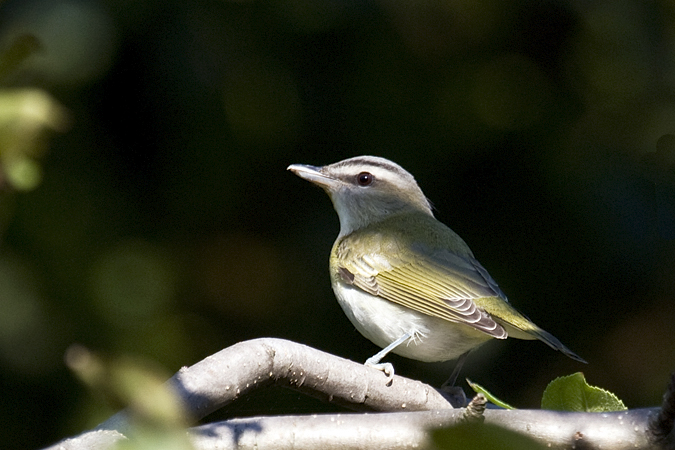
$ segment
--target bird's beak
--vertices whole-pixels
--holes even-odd
[[[300,177],[325,189],[329,189],[336,186],[339,181],[328,176],[321,172],[321,167],[298,164],[291,164],[287,169]]]

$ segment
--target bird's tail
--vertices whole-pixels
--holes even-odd
[[[584,363],[588,363],[585,360],[572,351],[551,334],[535,325],[536,329],[529,331],[532,335],[552,348],[561,352],[567,356],[575,360]]]
[[[532,340],[537,339],[547,344],[552,348],[561,352],[572,359],[584,363],[588,363],[586,361],[568,348],[555,337],[535,324],[526,317],[520,313],[507,302],[499,298],[481,298],[480,301],[476,301],[494,320],[504,327],[510,337]]]

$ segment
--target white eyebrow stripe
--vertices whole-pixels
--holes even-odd
[[[336,176],[345,176],[343,177],[355,176],[362,172],[369,172],[377,179],[385,181],[395,185],[399,184],[401,178],[414,182],[414,178],[409,173],[400,171],[395,167],[383,167],[365,163],[355,163],[336,167],[334,169]]]

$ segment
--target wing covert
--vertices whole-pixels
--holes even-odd
[[[466,324],[497,338],[507,338],[507,332],[472,300],[485,297],[505,297],[494,281],[475,259],[446,252],[438,251],[431,254],[431,258],[412,253],[408,258],[402,258],[399,254],[392,258],[385,258],[380,254],[374,257],[372,254],[352,255],[340,262],[350,261],[345,267],[353,276],[352,284],[371,294],[376,295],[425,314],[453,322]]]

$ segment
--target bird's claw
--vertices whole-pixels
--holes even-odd
[[[387,377],[387,385],[389,385],[395,373],[393,365],[390,363],[382,363],[374,361],[370,358],[365,362],[365,366],[374,368],[383,372]]]

